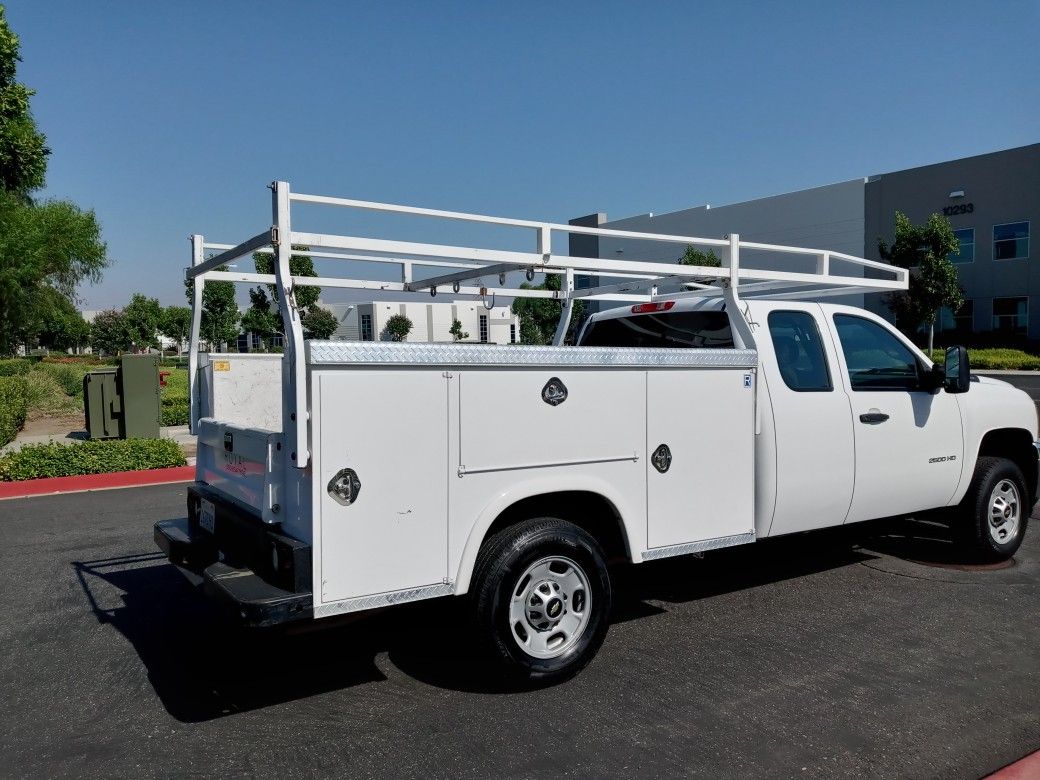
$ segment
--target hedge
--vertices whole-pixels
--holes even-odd
[[[24,358],[13,358],[9,359],[0,359],[0,377],[19,376],[26,374],[32,369],[35,362]]]
[[[20,376],[0,376],[0,446],[4,445],[13,440],[24,424],[28,409],[28,393],[27,384],[24,378]]]
[[[162,399],[161,414],[161,424],[164,426],[180,426],[189,424],[189,403],[187,399],[183,398],[169,398],[165,397]]]
[[[186,465],[186,461],[177,444],[170,439],[129,439],[125,440],[90,440],[74,444],[47,443],[27,445],[0,458],[0,481],[14,481],[41,478],[107,473],[132,470],[153,469]]]
[[[1008,348],[969,348],[969,361],[972,369],[985,370],[1040,370],[1040,356],[1033,355],[1021,350]],[[933,361],[940,362],[944,360],[945,350],[936,348],[931,357]],[[927,347],[922,350],[928,355]]]
[[[71,397],[82,398],[83,388],[83,379],[85,375],[92,367],[84,364],[75,364],[51,362],[42,362],[37,365],[36,370],[45,373],[54,378],[65,394]]]
[[[166,386],[162,389],[161,408],[162,425],[166,426],[179,425],[187,425],[189,421],[188,371],[174,368],[166,378]]]

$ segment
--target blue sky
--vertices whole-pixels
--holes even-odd
[[[33,111],[52,148],[46,196],[71,199],[98,212],[113,262],[102,283],[80,289],[84,309],[122,306],[135,290],[158,297],[163,303],[184,303],[181,282],[192,231],[232,243],[260,231],[269,223],[268,181],[284,177],[299,191],[557,221],[598,210],[613,218],[711,203],[716,205],[1040,141],[1040,2],[724,2],[628,3],[64,2],[17,0],[7,3],[8,21],[23,40],[20,79],[37,90]],[[305,227],[337,228],[326,213]]]

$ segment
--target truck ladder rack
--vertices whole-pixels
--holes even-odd
[[[575,300],[650,302],[689,297],[723,297],[736,308],[741,298],[797,298],[907,290],[908,270],[834,251],[741,241],[736,233],[721,239],[630,231],[517,219],[291,192],[287,182],[272,183],[274,226],[236,245],[206,242],[202,235],[191,235],[192,263],[185,275],[193,284],[193,311],[189,360],[193,430],[198,420],[197,376],[203,289],[206,280],[275,285],[279,292],[279,310],[286,327],[284,360],[283,418],[294,467],[305,468],[309,461],[302,325],[293,292],[297,286],[451,295],[486,299],[490,295],[561,300],[564,306],[553,343],[562,345]],[[532,231],[535,245],[530,252],[295,231],[291,219],[292,204],[297,203],[415,216]],[[553,237],[575,234],[721,249],[723,267],[690,266],[656,261],[576,257],[551,252]],[[308,277],[291,275],[289,261],[294,254],[357,263],[389,264],[399,268],[399,282],[356,277]],[[815,273],[791,272],[747,267],[741,263],[745,251],[792,255],[815,260]],[[221,269],[254,251],[274,255],[274,274],[246,273]],[[508,286],[509,275],[522,271],[530,282],[537,273],[561,276],[559,290]],[[870,268],[874,277],[838,275],[831,272],[832,260],[849,264],[862,273]],[[737,346],[754,346],[750,328],[738,320],[734,335]],[[438,275],[415,279],[414,269],[441,269]],[[498,286],[488,286],[484,277],[491,277]],[[309,247],[294,253],[292,246]]]

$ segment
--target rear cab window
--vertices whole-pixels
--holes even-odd
[[[797,392],[827,392],[833,389],[827,360],[815,318],[809,312],[790,310],[778,310],[768,313],[768,326],[779,372],[787,387]]]
[[[692,348],[734,348],[733,339],[728,316],[724,311],[712,310],[692,311],[665,311],[642,314],[636,313],[623,317],[594,320],[589,323],[580,341],[580,346],[601,347]]]

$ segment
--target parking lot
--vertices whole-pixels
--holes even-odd
[[[153,521],[183,515],[183,485],[4,501],[0,637],[4,712],[0,740],[5,775],[169,775],[533,777],[678,774],[711,777],[980,777],[1040,747],[1040,525],[1031,529],[1013,567],[984,571],[935,565],[958,563],[940,530],[911,522],[798,537],[622,570],[614,625],[600,654],[579,678],[551,689],[510,692],[474,660],[458,602],[451,600],[401,607],[343,625],[288,635],[233,632],[156,552],[151,539]]]

